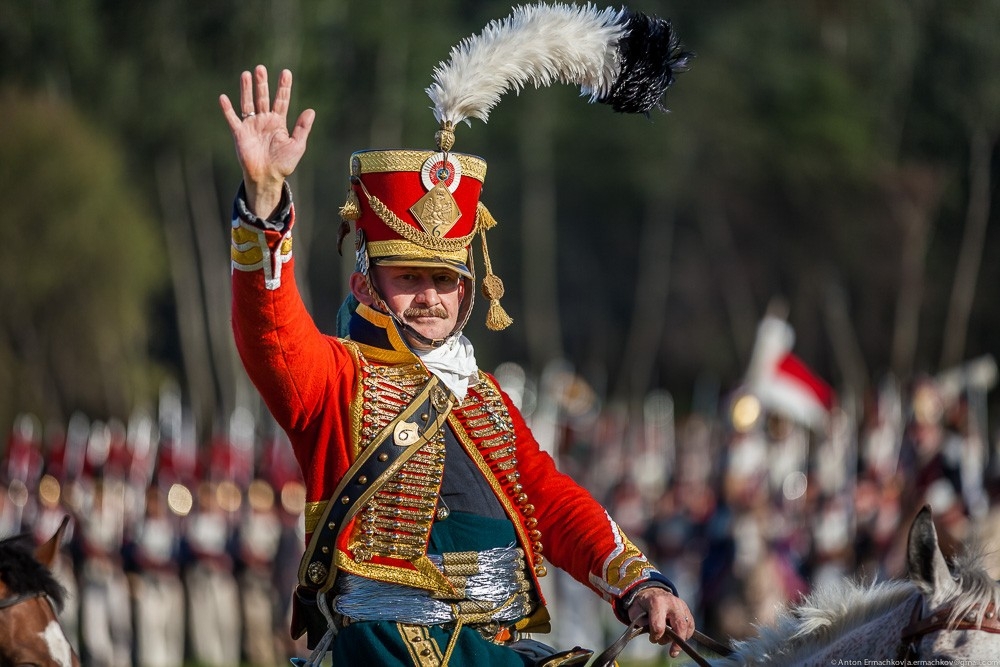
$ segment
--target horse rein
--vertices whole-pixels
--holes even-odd
[[[974,615],[970,614],[952,624],[948,621],[952,611],[950,607],[939,610],[926,618],[921,618],[922,599],[919,595],[912,609],[910,622],[901,632],[899,648],[897,658],[905,665],[919,658],[918,644],[927,635],[942,630],[977,630],[996,634],[1000,634],[1000,616],[992,603],[987,606],[981,622],[977,622]]]
[[[612,667],[616,664],[615,660],[629,642],[636,637],[647,632],[649,627],[638,624],[647,616],[643,614],[634,619],[618,639],[596,657],[591,667]],[[676,633],[668,624],[665,628],[665,633],[696,663],[701,667],[711,667],[710,663],[687,642]],[[731,655],[734,651],[729,647],[695,630],[692,637],[702,645],[723,656]]]

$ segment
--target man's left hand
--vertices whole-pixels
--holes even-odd
[[[672,638],[664,631],[667,625],[685,641],[691,638],[695,628],[690,609],[684,601],[664,588],[647,588],[637,594],[628,609],[630,620],[634,620],[646,613],[650,641],[664,645],[672,642]],[[675,643],[670,647],[670,655],[675,658],[681,653],[681,647]]]

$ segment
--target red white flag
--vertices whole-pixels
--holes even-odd
[[[758,335],[747,376],[747,389],[756,396],[763,407],[783,415],[793,420],[812,427],[822,428],[827,424],[835,399],[832,387],[809,369],[804,362],[790,351],[795,338],[792,329],[786,322],[772,316],[766,316],[758,328]]]

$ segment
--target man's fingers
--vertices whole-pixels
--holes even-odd
[[[258,113],[267,113],[270,109],[270,101],[266,67],[262,65],[258,65],[255,69],[254,74],[255,91],[254,100],[254,107],[251,111]]]
[[[219,98],[219,103],[225,118],[231,130],[235,132],[241,121],[234,109],[232,104],[227,95],[223,94]]]
[[[285,69],[280,73],[278,88],[276,93],[272,110],[277,114],[286,115],[289,105],[291,95],[292,79],[292,74],[289,69]]]
[[[254,112],[253,83],[252,74],[248,71],[241,72],[240,83],[240,108],[242,116],[246,117]]]
[[[298,118],[292,133],[292,140],[305,142],[311,130],[315,117],[315,111],[312,109],[307,109],[302,112]]]

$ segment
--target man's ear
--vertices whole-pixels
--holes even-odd
[[[353,272],[350,277],[350,285],[351,291],[354,296],[360,303],[370,307],[373,305],[374,301],[369,289],[367,278],[361,272]]]

